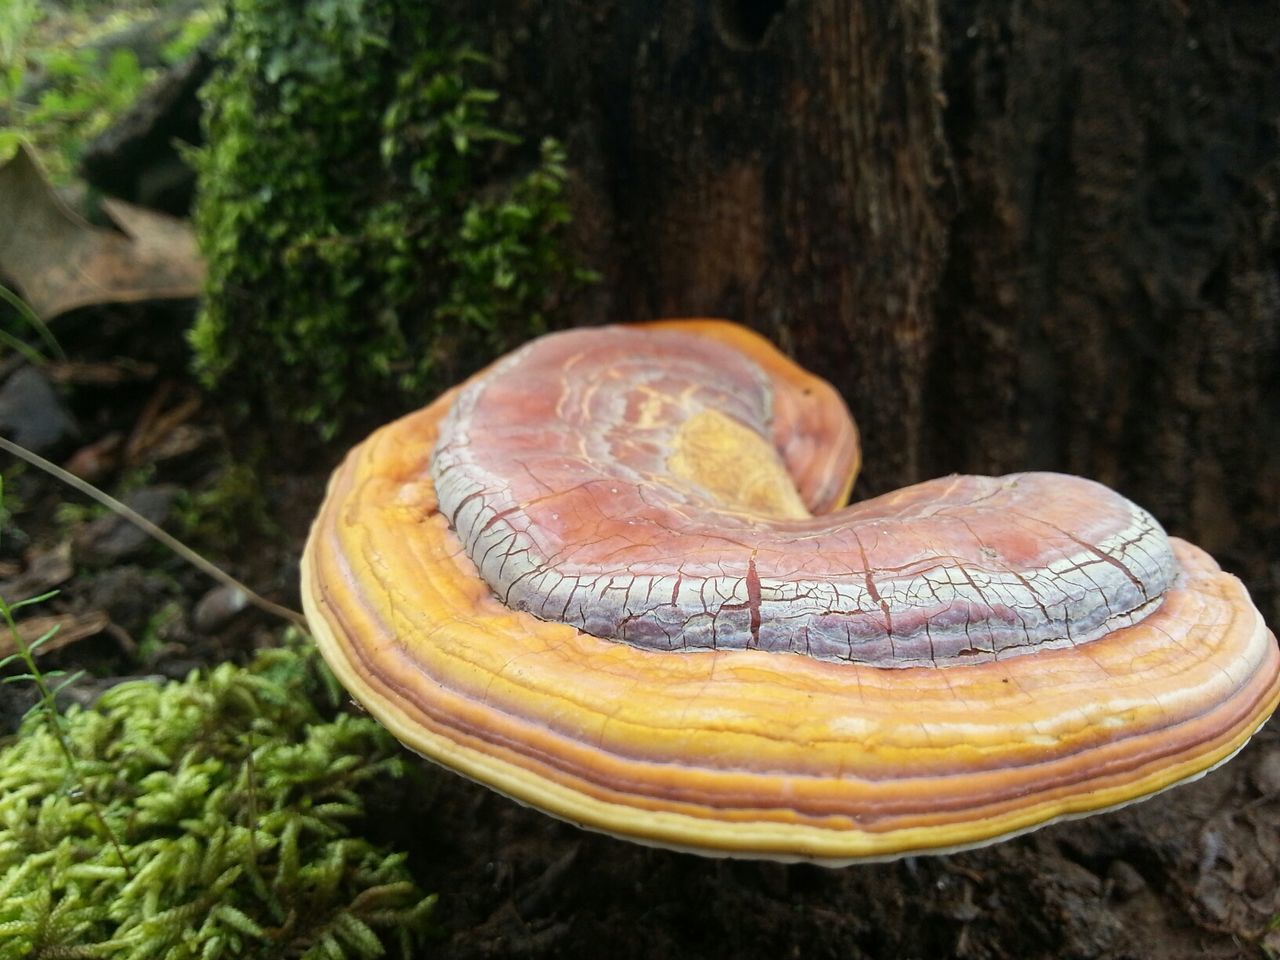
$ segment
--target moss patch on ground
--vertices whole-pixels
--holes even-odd
[[[364,813],[365,796],[379,782],[404,775],[399,748],[373,720],[334,712],[335,683],[309,647],[265,651],[248,668],[225,664],[180,682],[129,681],[107,691],[92,709],[73,708],[61,716],[40,707],[28,717],[18,737],[0,752],[0,959],[110,957],[124,960],[306,957],[359,958],[380,956],[395,945],[405,957],[427,935],[432,903],[411,881],[403,858],[353,834]]]

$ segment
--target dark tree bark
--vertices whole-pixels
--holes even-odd
[[[867,466],[854,494],[863,497],[941,473],[1055,469],[1096,477],[1151,508],[1173,532],[1200,543],[1245,579],[1271,625],[1280,624],[1280,21],[1273,0],[1211,4],[1204,0],[972,0],[690,0],[682,3],[505,0],[457,11],[491,46],[520,121],[565,138],[574,168],[578,241],[605,278],[581,307],[578,323],[709,313],[749,322],[841,387],[863,430]],[[1280,945],[1268,924],[1280,910],[1276,738],[1265,730],[1257,746],[1220,773],[1139,806],[968,855],[845,871],[758,874],[626,853],[604,841],[581,859],[565,955],[600,941],[626,956],[1236,957]],[[538,823],[508,810],[520,837]]]
[[[645,319],[656,316],[711,315],[736,318],[765,332],[845,391],[869,440],[863,490],[881,491],[923,475],[927,433],[923,388],[937,331],[933,304],[941,278],[954,194],[944,134],[939,27],[933,0],[904,0],[895,4],[805,3],[724,3],[595,5],[571,3],[543,5],[537,45],[503,55],[512,91],[537,90],[550,127],[565,135],[579,176],[578,221],[583,244],[605,276],[582,321]],[[507,10],[492,21],[495,32],[522,16]]]
[[[1171,530],[1200,544],[1247,581],[1272,626],[1280,622],[1280,329],[1280,105],[1280,12],[1268,3],[1125,3],[1102,0],[1070,5],[991,0],[947,21],[947,129],[963,197],[951,230],[947,274],[934,307],[941,331],[929,386],[937,444],[963,437],[953,456],[933,462],[936,468],[991,472],[1043,467],[1086,474],[1113,485],[1153,510]]]
[[[577,175],[578,239],[605,278],[581,312],[580,322],[707,314],[739,319],[763,331],[842,388],[864,431],[866,462],[859,497],[942,473],[1057,469],[1094,476],[1152,508],[1171,530],[1202,544],[1248,581],[1273,624],[1280,616],[1280,230],[1276,213],[1280,188],[1280,17],[1269,3],[1004,0],[939,6],[935,0],[701,0],[683,3],[507,2],[463,18],[485,16],[507,87],[534,125],[565,137]]]

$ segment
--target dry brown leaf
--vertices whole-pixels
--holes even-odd
[[[46,364],[43,369],[45,374],[51,381],[60,384],[112,386],[124,383],[155,379],[158,371],[156,363],[121,357],[103,361],[53,361]]]
[[[94,226],[79,216],[56,196],[31,152],[24,145],[0,170],[0,273],[15,284],[38,317],[47,320],[73,308],[91,304],[191,297],[199,293],[204,279],[204,265],[188,223],[116,200],[103,201],[104,212],[121,228],[120,232]]]
[[[112,431],[92,443],[78,449],[65,463],[65,468],[74,475],[94,484],[118,468],[120,463],[120,453],[124,443],[124,435],[119,431]]]
[[[48,653],[102,632],[111,621],[105,611],[95,611],[82,615],[68,614],[52,615],[28,618],[17,623],[18,634],[25,646],[29,646],[50,630],[57,627],[57,632],[37,649],[38,654]],[[12,634],[6,631],[0,633],[0,659],[18,651]]]
[[[144,407],[124,448],[124,463],[134,466],[182,455],[196,449],[209,438],[211,431],[186,423],[200,410],[201,402],[199,395],[189,394],[170,404],[175,385],[173,381],[166,380],[161,382]]]

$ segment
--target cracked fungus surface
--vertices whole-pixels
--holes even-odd
[[[304,557],[304,599],[321,649],[354,694],[410,746],[458,771],[555,815],[635,840],[706,852],[840,863],[985,843],[1054,820],[1123,804],[1198,775],[1235,753],[1276,706],[1277,648],[1242,586],[1193,545],[1169,538],[1149,513],[1095,482],[1056,474],[943,478],[841,509],[858,463],[856,430],[837,394],[741,327],[702,321],[568,332],[538,339],[425,409],[375,433],[336,472]]]
[[[756,363],[724,343],[674,332],[617,329],[547,337],[518,352],[462,391],[445,417],[431,467],[442,514],[502,604],[603,637],[657,650],[758,649],[895,667],[987,660],[1090,641],[1142,617],[1170,586],[1177,569],[1166,534],[1150,514],[1104,487],[1082,479],[1052,474],[945,478],[833,512],[809,517],[771,440],[774,403],[781,391],[806,389],[770,380]],[[749,488],[742,498],[724,495],[725,470]],[[715,457],[722,446],[737,456]]]

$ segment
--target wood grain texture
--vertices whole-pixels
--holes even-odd
[[[1121,805],[1197,776],[1234,754],[1272,711],[1280,694],[1280,654],[1242,586],[1195,546],[1157,536],[1145,515],[1098,485],[1060,476],[1017,483],[1069,491],[1060,499],[1037,498],[1059,528],[1090,502],[1099,508],[1100,525],[1085,522],[1066,539],[1145,543],[1144,556],[1169,559],[1110,576],[1134,551],[1091,543],[1088,560],[1092,594],[1064,601],[1063,616],[1127,605],[1105,591],[1149,594],[1119,627],[1085,642],[1054,643],[1051,628],[1037,653],[1004,659],[994,646],[979,662],[894,668],[759,649],[642,649],[506,606],[480,573],[489,560],[466,550],[470,520],[459,518],[457,536],[440,504],[433,461],[473,442],[519,443],[517,420],[545,416],[567,393],[525,393],[525,414],[483,424],[468,420],[484,402],[485,376],[372,435],[337,471],[304,555],[304,601],[318,644],[344,684],[404,742],[440,763],[556,816],[635,840],[710,853],[840,863],[982,844],[1058,819]],[[767,397],[780,381],[722,338],[699,336],[695,333],[641,332],[659,350],[670,335],[686,339],[681,357],[726,362],[724,379],[701,384],[734,404]],[[997,532],[970,537],[971,558],[952,561],[949,570],[991,567],[985,548],[1033,567],[1064,550],[1078,570],[1078,549],[1025,529],[1003,540]],[[892,510],[930,526],[925,497],[995,480],[955,478],[889,497]],[[579,441],[606,444],[582,462],[625,463],[638,443],[621,418],[602,436]],[[681,481],[674,504],[687,514],[715,507]],[[508,459],[506,495],[520,499],[526,451]],[[748,522],[740,536],[776,537],[787,524],[822,520]],[[573,349],[577,333],[539,342],[524,357]],[[555,460],[554,435],[578,436],[554,419],[541,452]],[[959,542],[931,554],[926,565],[940,571],[943,556],[964,557]],[[491,388],[523,363],[520,354],[495,368]],[[646,389],[690,397],[688,388],[649,379]],[[876,568],[874,551],[855,561],[854,582]],[[610,365],[586,367],[576,385],[598,382]],[[899,623],[911,620],[910,595],[885,591],[895,604],[907,598]],[[454,495],[459,503],[485,500],[464,485]],[[616,364],[613,332],[597,339]],[[744,522],[740,505],[714,520]],[[887,547],[907,551],[941,533]],[[1141,517],[1144,541],[1124,531]],[[631,343],[625,354],[639,364],[644,352]],[[766,415],[754,425],[767,436],[772,426]],[[745,636],[753,636],[748,589]],[[679,421],[655,416],[664,429]]]

